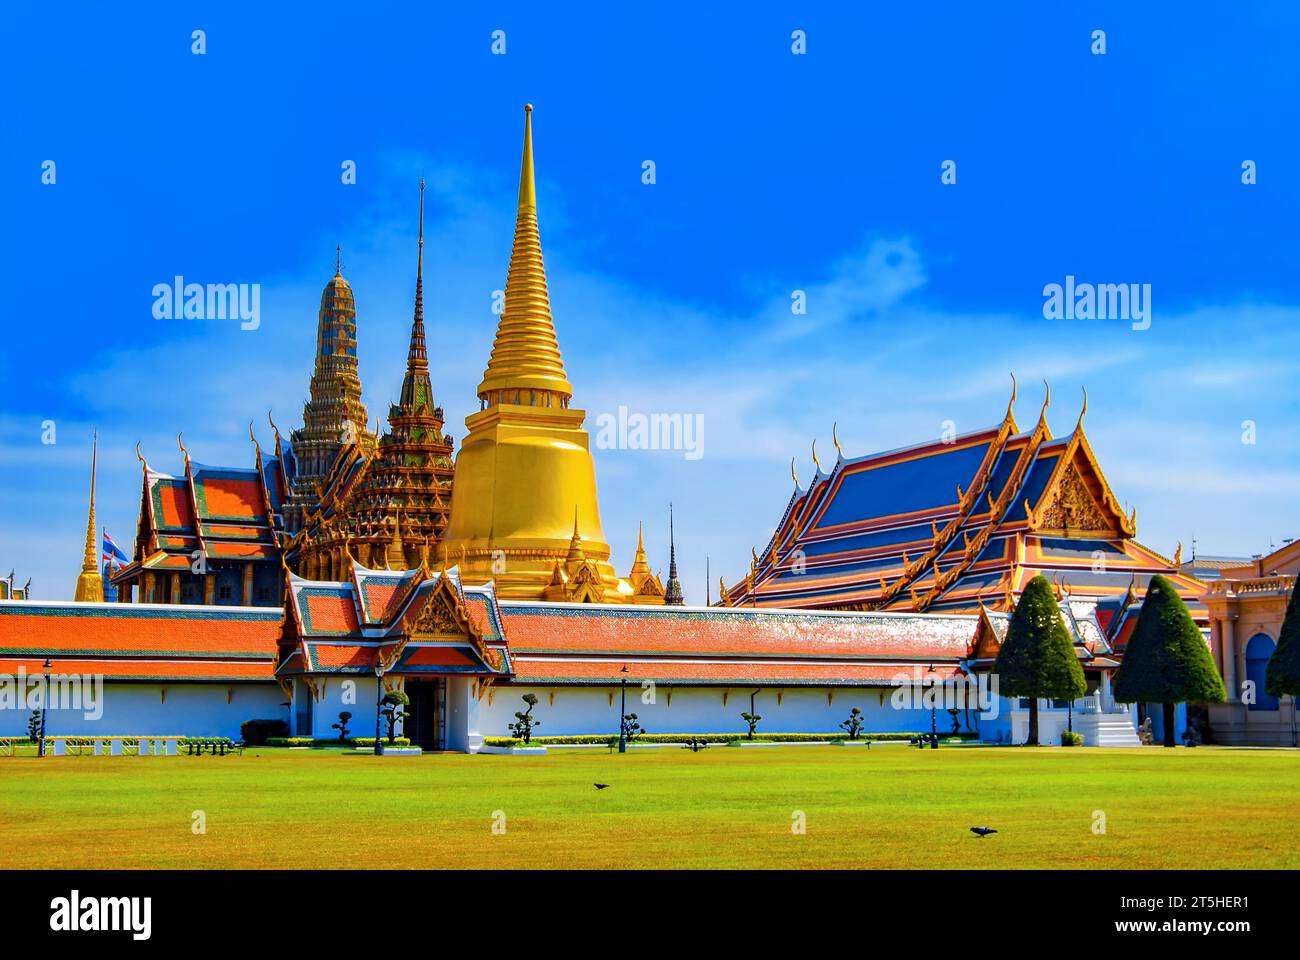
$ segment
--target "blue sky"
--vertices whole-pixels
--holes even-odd
[[[514,215],[523,103],[533,102],[541,229],[560,344],[587,423],[616,408],[704,416],[704,457],[658,451],[596,450],[604,530],[624,571],[642,518],[653,563],[667,568],[666,503],[676,503],[679,558],[689,601],[703,601],[705,560],[731,582],[768,538],[790,492],[789,458],[806,479],[814,436],[824,465],[833,462],[832,421],[849,456],[932,439],[949,419],[963,432],[997,420],[1016,371],[1021,424],[1033,422],[1049,378],[1055,431],[1071,429],[1086,385],[1089,435],[1120,501],[1138,509],[1139,538],[1166,553],[1195,537],[1201,552],[1249,555],[1298,533],[1300,304],[1294,42],[1300,14],[1284,5],[1185,5],[1177,18],[1120,4],[858,5],[846,12],[795,4],[574,7],[564,14],[518,3],[468,13],[402,5],[313,4],[305,15],[249,3],[120,7],[73,3],[56,18],[10,4],[0,16],[0,202],[8,320],[0,370],[0,575],[15,567],[40,598],[71,596],[83,539],[90,430],[101,431],[99,520],[124,546],[133,539],[141,486],[135,441],[158,469],[179,470],[178,430],[200,463],[249,463],[248,420],[268,443],[267,409],[285,430],[299,421],[310,370],[319,297],[340,242],[358,306],[361,379],[373,415],[399,390],[413,296],[417,181],[427,176],[426,307],[435,390],[459,439],[494,333],[491,293],[504,285]],[[179,274],[198,282],[261,283],[261,324],[153,319],[151,288]],[[1079,281],[1152,284],[1152,324],[1043,318],[1043,285]],[[808,315],[791,315],[791,291],[807,291]],[[206,31],[207,54],[191,54],[192,30]],[[1258,183],[1241,184],[1242,161],[1256,161]],[[791,54],[793,30],[806,30],[807,54]],[[1106,31],[1106,55],[1089,52],[1094,29]],[[957,162],[957,184],[939,182],[944,160]],[[357,184],[341,184],[342,161],[356,161]],[[44,420],[57,423],[57,444],[40,443]],[[40,183],[44,160],[56,161],[56,184]],[[642,184],[642,161],[656,162],[657,183]],[[506,55],[491,54],[496,29],[506,31]],[[1241,442],[1245,420],[1255,422],[1256,443]]]

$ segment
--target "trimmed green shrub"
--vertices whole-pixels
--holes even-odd
[[[1061,746],[1066,747],[1081,746],[1084,742],[1084,738],[1082,734],[1076,731],[1064,730],[1061,733]]]
[[[1178,702],[1224,702],[1226,690],[1202,634],[1173,585],[1163,576],[1156,575],[1151,580],[1135,630],[1125,650],[1114,686],[1115,700],[1128,703],[1142,702],[1163,704],[1164,747],[1175,747],[1174,708]]]
[[[410,704],[409,696],[404,692],[399,690],[390,690],[383,696],[382,703],[384,707],[382,713],[387,725],[387,743],[396,744],[395,728],[399,722],[403,722],[409,717],[409,713],[404,709]],[[373,747],[375,739],[371,738],[370,742]]]
[[[744,733],[703,734],[682,733],[678,734],[642,734],[637,737],[637,742],[657,744],[684,744],[694,740],[707,743],[719,744],[748,739]],[[617,735],[594,735],[557,735],[532,737],[531,744],[551,746],[582,745],[617,745]],[[778,733],[764,734],[760,739],[767,742],[782,742],[786,743],[835,741],[849,739],[845,732],[830,733]],[[899,733],[860,733],[857,739],[880,742],[907,741],[919,735],[914,732]],[[502,737],[484,737],[484,744],[494,746],[507,746],[516,738]],[[945,738],[951,740],[977,740],[977,734],[964,732],[953,737]]]
[[[534,693],[526,693],[521,698],[527,706],[526,711],[517,711],[514,715],[516,719],[515,723],[508,725],[508,729],[514,737],[522,740],[525,745],[532,739],[533,728],[541,725],[541,721],[532,716],[532,711],[539,701]]]
[[[1266,680],[1266,693],[1276,697],[1287,695],[1300,698],[1300,577],[1297,577],[1288,604],[1280,632],[1278,643],[1267,665]]]
[[[1049,582],[1045,576],[1039,575],[1032,579],[1021,594],[994,666],[1002,695],[1028,698],[1029,716],[1028,745],[1038,745],[1038,699],[1045,697],[1072,701],[1086,692],[1086,681]]]
[[[863,717],[859,707],[853,707],[848,718],[844,721],[840,723],[840,727],[846,731],[848,740],[856,740],[861,733],[863,725]]]
[[[269,747],[279,748],[292,747],[308,747],[319,748],[345,746],[349,746],[357,748],[373,748],[375,744],[374,736],[352,738],[346,741],[340,741],[336,739],[324,738],[319,739],[310,737],[273,737],[268,739],[265,745]],[[397,737],[390,741],[384,741],[395,746],[410,746],[409,738]]]
[[[269,738],[287,738],[289,734],[288,724],[282,719],[254,719],[241,722],[240,731],[241,738],[246,745],[254,746],[266,744]]]

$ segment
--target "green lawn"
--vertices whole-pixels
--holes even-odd
[[[623,756],[600,751],[553,751],[546,758],[449,755],[384,759],[325,751],[259,750],[228,758],[0,758],[0,868],[251,867],[313,868],[472,867],[1008,867],[1217,868],[1300,867],[1300,752],[1279,750],[946,748],[936,751],[879,745],[870,750],[829,746],[635,750]],[[993,826],[1001,832],[981,841],[967,831],[973,825]],[[206,835],[191,832],[196,809],[206,815]],[[791,832],[795,810],[806,815],[806,834]],[[1105,812],[1106,833],[1092,832],[1094,811]],[[504,811],[506,833],[492,833],[494,812]]]

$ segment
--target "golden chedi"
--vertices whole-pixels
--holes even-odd
[[[500,598],[589,602],[629,602],[636,591],[616,574],[601,526],[594,469],[583,411],[569,407],[573,391],[565,372],[552,319],[539,235],[532,151],[531,106],[527,107],[516,227],[501,317],[485,375],[477,390],[482,409],[465,420],[469,432],[456,459],[450,522],[440,555],[449,564],[459,565],[465,583],[494,582]]]

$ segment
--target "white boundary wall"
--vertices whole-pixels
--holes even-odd
[[[641,726],[650,733],[743,733],[748,729],[740,714],[750,711],[750,693],[759,688],[753,708],[761,717],[759,733],[836,733],[854,706],[864,714],[864,732],[880,733],[927,732],[931,729],[931,712],[927,709],[895,709],[890,701],[893,688],[828,688],[682,687],[658,686],[651,691],[629,681],[626,692],[628,713],[636,713]],[[542,722],[535,730],[535,736],[617,734],[621,693],[618,685],[600,687],[499,685],[495,686],[479,704],[479,731],[482,736],[507,736],[516,711],[527,709],[520,697],[530,692],[539,698],[532,715]],[[937,714],[937,730],[942,734],[952,730],[951,716],[941,708]],[[971,723],[976,723],[979,714],[972,712]],[[965,714],[959,718],[965,731]]]
[[[284,693],[276,683],[250,683],[216,684],[179,681],[170,683],[105,683],[103,687],[102,716],[93,720],[84,709],[50,709],[46,718],[46,736],[220,736],[239,739],[241,722],[252,719],[288,719]],[[0,709],[0,736],[26,736],[30,709]]]

